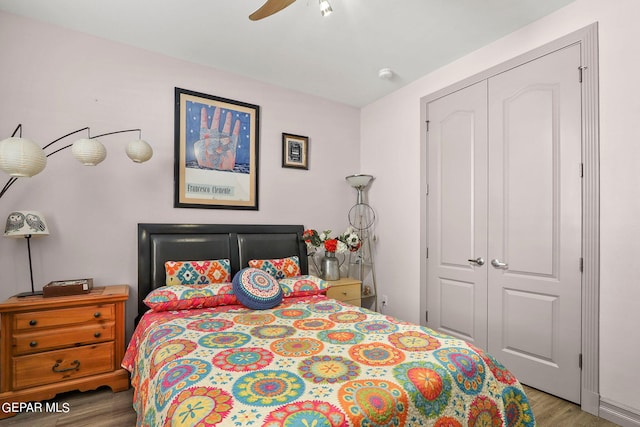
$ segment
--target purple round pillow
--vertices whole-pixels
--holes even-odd
[[[248,267],[238,271],[232,280],[233,291],[238,301],[248,308],[261,310],[271,308],[280,304],[283,298],[283,294],[280,285],[274,277],[262,270],[255,268]]]

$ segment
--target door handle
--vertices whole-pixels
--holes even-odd
[[[508,264],[500,261],[501,260],[495,259],[494,258],[491,262],[491,264],[494,268],[501,269],[508,269]]]
[[[485,265],[484,264],[485,262],[482,257],[479,257],[475,259],[468,259],[468,262],[474,263],[479,266]]]

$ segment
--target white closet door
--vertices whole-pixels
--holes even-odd
[[[428,131],[428,232],[429,248],[427,298],[428,326],[464,339],[490,352],[524,383],[575,402],[580,402],[581,270],[581,107],[579,75],[580,48],[574,44],[431,102],[427,105]],[[484,264],[473,262],[481,257]]]
[[[487,265],[482,263],[487,261],[487,147],[486,82],[481,82],[428,104],[429,130],[429,234],[428,299],[429,326],[433,328],[468,341],[482,348],[487,347]]]
[[[488,79],[489,121],[489,211],[488,256],[492,265],[488,265],[488,350],[524,383],[575,402],[580,402],[581,297],[581,93],[579,80],[580,52],[579,45],[573,45]]]

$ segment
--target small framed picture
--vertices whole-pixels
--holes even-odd
[[[282,161],[282,167],[293,168],[308,169],[308,149],[309,137],[284,133],[282,135],[283,154]]]

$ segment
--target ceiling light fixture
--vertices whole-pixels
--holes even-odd
[[[328,0],[319,0],[319,5],[321,13],[322,16],[325,17],[329,15],[333,12],[332,8]]]
[[[74,157],[84,164],[94,166],[100,163],[106,156],[106,149],[96,138],[127,132],[139,132],[138,139],[130,142],[126,149],[127,156],[136,163],[141,163],[151,159],[153,151],[150,145],[141,139],[141,129],[130,129],[106,133],[92,137],[90,135],[90,128],[86,127],[69,133],[55,140],[41,148],[33,142],[22,137],[22,126],[20,123],[11,137],[0,141],[0,169],[12,176],[0,191],[0,199],[19,177],[29,177],[39,174],[46,166],[48,157],[67,148],[71,148]],[[86,130],[89,136],[46,154],[45,150],[60,140]],[[18,138],[15,135],[20,131]]]
[[[386,80],[390,80],[393,78],[394,74],[393,70],[392,70],[389,68],[383,68],[381,69],[380,69],[378,74],[379,78]]]

